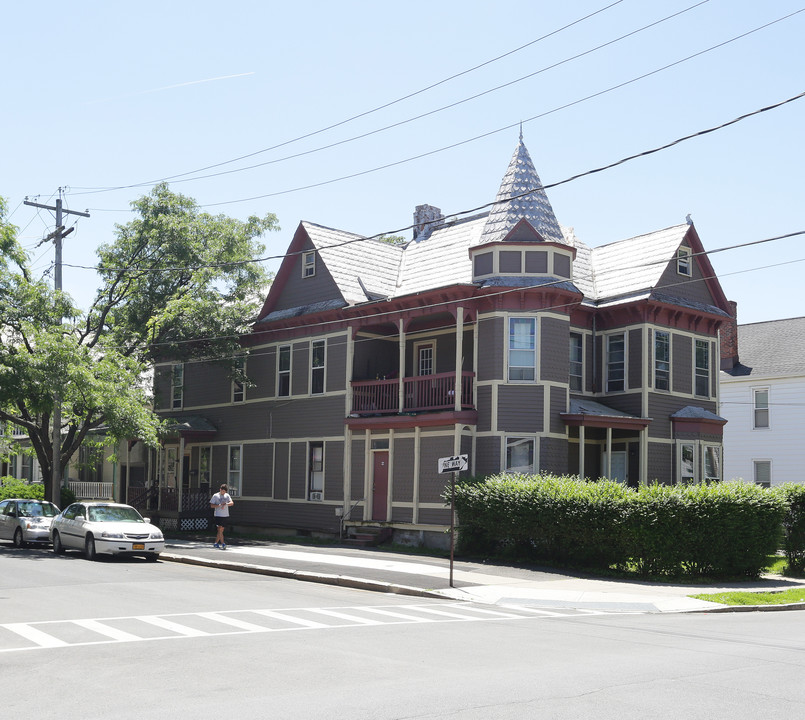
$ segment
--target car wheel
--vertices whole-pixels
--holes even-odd
[[[53,534],[52,540],[53,550],[55,554],[64,554],[65,550],[59,534],[56,530]]]
[[[88,535],[85,540],[85,553],[86,559],[91,560],[95,560],[97,557],[96,549],[94,539],[92,535]]]
[[[25,543],[23,539],[22,530],[18,527],[15,531],[13,538],[13,543],[14,547],[19,548],[24,547]]]

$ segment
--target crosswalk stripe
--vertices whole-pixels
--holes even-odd
[[[28,624],[22,623],[4,624],[3,627],[27,639],[41,647],[60,647],[65,646],[69,644]]]
[[[408,606],[411,608],[415,607],[418,611],[435,614],[440,616],[449,617],[462,620],[466,620],[479,619],[467,615],[440,610],[434,608],[423,606]]]
[[[409,621],[426,623],[437,622],[433,618],[419,617],[374,607],[365,607],[367,608],[362,608],[363,610],[401,619]]]
[[[474,613],[477,613],[490,615],[505,619],[518,618],[522,616],[514,614],[495,611],[476,607],[466,608],[463,606],[456,604],[451,604],[449,607],[465,609]]]
[[[278,612],[269,610],[253,610],[250,612],[254,612],[266,616],[310,628],[321,628],[330,627],[325,624],[310,620],[295,617]]]
[[[174,622],[158,616],[137,616],[137,619],[172,632],[185,636],[192,637],[209,635],[210,633],[183,625]]]
[[[141,638],[135,635],[101,623],[95,620],[86,619],[71,621],[80,626],[98,633],[115,640],[122,641],[132,641],[141,640]]]
[[[380,621],[361,617],[338,611],[327,609],[320,609],[311,609],[311,611],[317,613],[358,623],[368,625],[378,625],[383,623]]]
[[[198,616],[250,632],[267,632],[273,630],[265,626],[262,626],[215,612],[202,612],[197,614]]]

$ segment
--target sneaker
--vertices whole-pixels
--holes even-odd
[[[219,548],[220,546],[218,542],[214,543],[214,548]]]
[[[222,550],[226,550],[226,544],[222,544],[221,547]]]

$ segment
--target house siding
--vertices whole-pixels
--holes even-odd
[[[343,441],[328,441],[324,443],[324,500],[331,502],[343,502],[344,496],[344,474],[343,470],[344,462],[344,445]]]
[[[569,448],[568,443],[563,439],[545,437],[540,439],[539,448],[539,458],[538,471],[541,472],[564,475],[568,470]]]
[[[503,365],[505,345],[504,335],[505,321],[503,317],[496,316],[492,317],[479,317],[478,326],[478,346],[485,351],[479,353],[477,373],[479,381],[499,379],[503,379],[504,375]]]
[[[628,333],[628,358],[627,362],[628,382],[629,389],[638,389],[642,387],[643,383],[642,370],[643,372],[643,360],[642,356],[643,348],[643,331],[641,327],[640,329],[631,329]]]
[[[540,353],[540,379],[545,382],[568,383],[569,336],[570,331],[568,322],[549,317],[543,317],[541,321],[539,341]]]
[[[476,443],[476,452],[475,475],[482,477],[499,473],[501,468],[500,445],[500,436],[487,436],[477,438]]]
[[[275,499],[280,500],[288,499],[288,475],[290,459],[290,443],[286,442],[275,443],[275,458],[273,484],[273,494]]]
[[[415,444],[413,438],[403,438],[394,440],[392,496],[393,502],[413,502],[414,486],[414,470]]]
[[[560,415],[568,410],[568,391],[564,388],[553,386],[549,388],[550,404],[550,413],[549,417],[551,433],[565,434],[566,427]]]
[[[691,257],[691,276],[689,277],[677,273],[676,259],[671,261],[657,283],[656,288],[664,293],[690,301],[714,306],[716,303],[706,283],[698,262],[695,257]]]
[[[242,471],[243,475],[241,493],[246,496],[256,496],[271,497],[272,493],[273,460],[274,444],[267,443],[263,444],[248,444],[243,446]]]
[[[691,337],[677,334],[672,334],[672,387],[674,392],[690,394],[693,392],[693,356],[692,354],[693,342]]]
[[[656,481],[665,484],[672,484],[674,476],[673,464],[674,450],[674,445],[665,443],[649,443],[648,462],[648,479],[649,483]]]
[[[481,432],[486,432],[491,430],[492,414],[492,386],[483,386],[477,388],[477,404],[476,408],[478,413],[477,431]]]
[[[520,384],[516,385],[500,385],[498,392],[498,430],[503,432],[540,433],[544,428],[543,418],[544,386],[538,385]]]
[[[286,258],[284,262],[292,262],[293,266],[281,293],[272,309],[276,311],[305,306],[324,301],[337,299],[343,301],[343,297],[336,284],[321,258],[317,252],[316,259],[316,271],[314,277],[302,278],[302,252],[292,258]],[[312,242],[304,246],[304,251],[313,250]]]
[[[296,343],[292,345],[291,393],[294,395],[304,395],[308,393],[310,365],[310,355],[308,342]]]
[[[347,335],[332,337],[327,338],[326,355],[326,383],[325,390],[329,392],[346,390],[346,382]]]
[[[246,397],[249,400],[274,397],[276,382],[276,361],[277,351],[276,346],[255,348],[251,350],[246,362],[246,374],[253,385],[246,388]]]
[[[291,442],[290,469],[289,499],[306,499],[307,495],[307,443],[303,442]]]
[[[448,457],[453,455],[453,437],[445,435],[431,436],[423,434],[420,443],[420,453],[419,494],[418,503],[436,503],[443,502],[442,494],[444,490],[447,475],[441,475],[438,471],[438,459],[442,457]]]

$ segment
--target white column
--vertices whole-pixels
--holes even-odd
[[[455,373],[455,382],[454,411],[459,412],[462,407],[462,369],[463,347],[463,307],[456,307],[456,336]]]
[[[582,481],[585,477],[585,444],[586,436],[585,427],[583,424],[579,426],[579,476]]]
[[[606,474],[607,479],[611,479],[612,453],[612,428],[607,426],[606,437],[606,451],[607,455]]]

